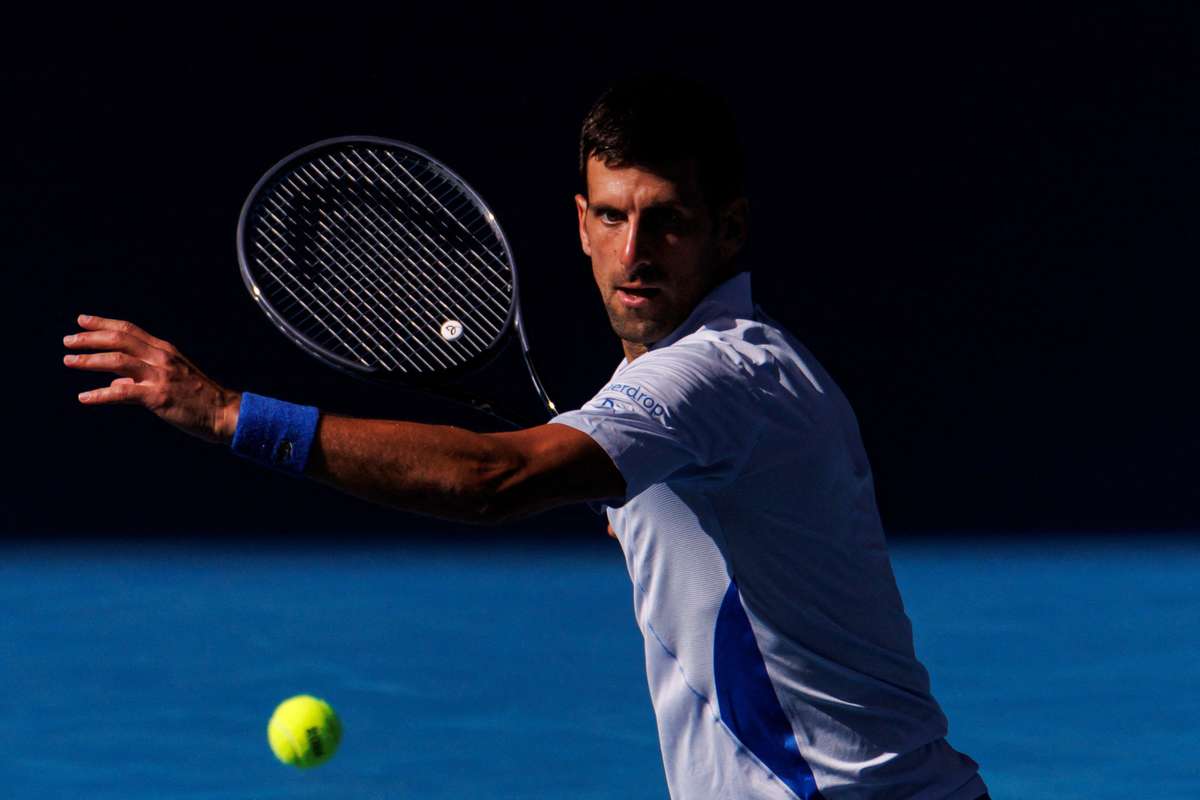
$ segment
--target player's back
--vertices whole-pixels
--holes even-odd
[[[755,397],[756,441],[739,478],[713,492],[715,502],[751,535],[723,542],[728,559],[737,564],[739,586],[745,603],[782,635],[805,643],[809,649],[884,682],[920,694],[928,693],[928,676],[914,657],[911,627],[896,586],[876,502],[873,478],[854,414],[843,392],[802,343],[756,307],[754,320],[739,320],[726,332],[707,328],[686,339],[706,340],[741,362]],[[935,705],[923,703],[924,711],[913,710],[935,728],[944,724]]]

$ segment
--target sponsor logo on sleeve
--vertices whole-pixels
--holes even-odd
[[[639,407],[652,417],[657,418],[664,416],[666,411],[665,407],[649,394],[643,391],[641,387],[619,383],[614,383],[605,388],[604,393],[615,393],[631,400],[633,406]],[[601,408],[628,410],[632,405],[619,399],[611,397],[605,397],[600,399],[597,405]]]

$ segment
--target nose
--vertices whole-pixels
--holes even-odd
[[[630,270],[637,266],[650,261],[649,255],[650,239],[649,232],[644,230],[640,218],[636,215],[630,215],[626,226],[627,236],[622,248],[620,261],[623,267]]]

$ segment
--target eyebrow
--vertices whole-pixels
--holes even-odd
[[[661,210],[666,209],[684,211],[690,211],[689,207],[676,199],[671,201],[657,202],[643,207],[643,210]],[[590,203],[589,210],[595,214],[602,214],[608,212],[623,214],[624,210],[603,202]]]

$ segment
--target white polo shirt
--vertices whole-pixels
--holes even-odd
[[[914,655],[911,628],[895,583],[876,506],[872,477],[853,412],[837,386],[801,344],[752,303],[749,273],[742,272],[714,289],[679,328],[632,362],[623,359],[609,382],[588,404],[551,420],[587,433],[607,452],[627,482],[626,496],[602,503],[627,559],[668,786],[675,800],[780,800],[784,798],[905,798],[973,800],[986,791],[975,762],[946,744],[947,721],[930,692],[928,675]]]

